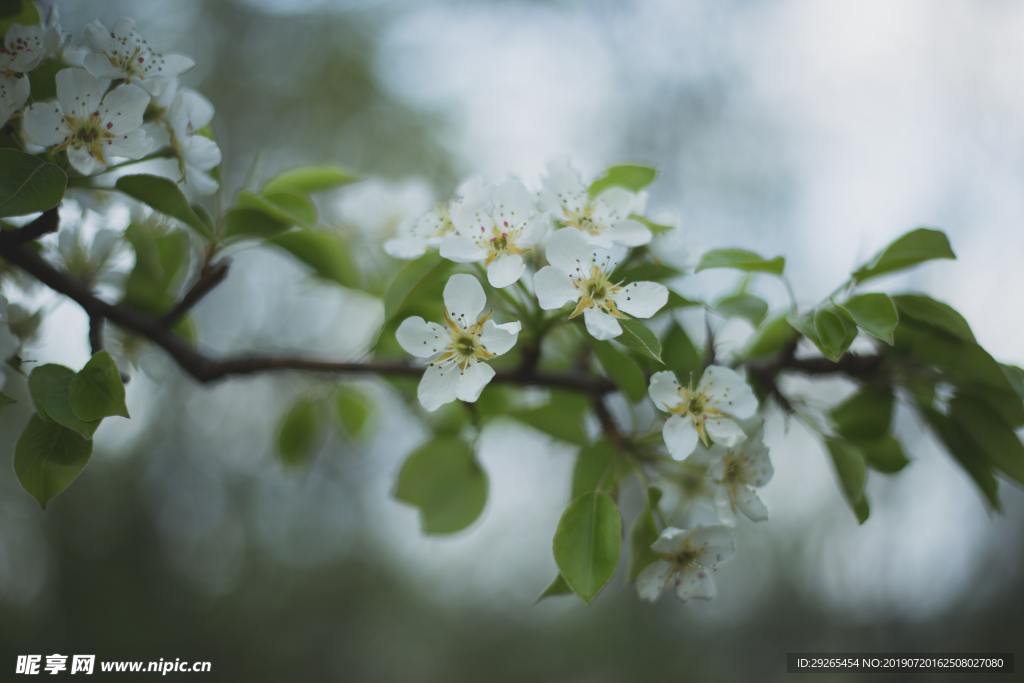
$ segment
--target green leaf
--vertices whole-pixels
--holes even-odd
[[[735,248],[723,248],[709,251],[704,254],[696,268],[696,272],[710,269],[723,268],[734,269],[749,272],[763,272],[778,275],[783,273],[785,266],[785,259],[780,256],[768,259],[762,257],[756,253],[748,250]]]
[[[679,309],[703,306],[703,302],[685,297],[670,289],[669,289],[667,302],[661,312]]]
[[[647,383],[645,375],[641,367],[628,354],[624,353],[608,342],[604,341],[592,340],[591,345],[605,373],[622,391],[633,402],[641,401],[647,395]]]
[[[960,313],[947,304],[923,295],[904,294],[892,297],[901,316],[915,321],[958,339],[975,343],[975,338],[969,325]]]
[[[10,405],[17,403],[16,399],[3,392],[0,392],[0,409],[1,409]]]
[[[469,445],[457,438],[445,437],[430,441],[414,451],[402,466],[394,494],[395,498],[419,509],[423,532],[430,534],[445,534],[457,532],[469,526],[479,517],[485,506],[488,490],[487,476],[476,460]]]
[[[955,259],[956,257],[945,234],[939,230],[920,228],[904,234],[884,249],[868,264],[856,270],[853,274],[854,280],[859,283],[878,276],[902,270],[927,261],[937,259]]]
[[[888,433],[891,425],[894,402],[894,396],[891,388],[870,386],[853,394],[830,412],[831,421],[838,434],[849,440],[870,440],[880,438]]]
[[[620,456],[615,446],[606,440],[600,440],[582,447],[578,453],[572,479],[571,498],[573,500],[586,493],[597,491],[612,491],[617,486],[619,461]]]
[[[865,457],[858,448],[843,440],[831,438],[826,438],[826,445],[831,456],[845,498],[861,524],[865,522],[869,511],[866,504],[864,491],[867,475],[867,471]]]
[[[580,496],[567,507],[560,520],[553,540],[553,553],[561,575],[572,590],[586,602],[590,603],[612,576],[618,563],[621,544],[621,521],[618,509],[614,501],[608,494],[601,492],[592,492]]]
[[[629,348],[662,364],[661,351],[661,345],[656,335],[645,325],[637,320],[625,319],[619,321],[624,333],[616,339]]]
[[[595,197],[605,190],[612,187],[620,187],[633,192],[637,192],[645,188],[655,179],[657,172],[654,168],[641,165],[628,164],[609,167],[603,175],[594,181],[589,188],[590,197]]]
[[[107,351],[100,351],[94,355],[86,365],[72,379],[69,386],[69,397],[71,408],[76,417],[84,421],[91,421],[113,416],[130,417],[125,400],[125,390],[120,373],[113,359]]]
[[[655,222],[644,216],[637,214],[630,214],[629,218],[637,221],[643,224],[655,235],[664,234],[673,230],[676,226],[674,225],[662,224]]]
[[[899,315],[893,300],[886,294],[870,293],[852,297],[845,302],[841,306],[853,319],[857,326],[866,332],[890,345],[894,343],[894,333],[899,321]]]
[[[12,25],[19,24],[26,26],[34,26],[40,23],[40,17],[35,3],[30,0],[4,0],[0,5],[0,36],[3,36]]]
[[[993,466],[1018,482],[1024,485],[1024,445],[1011,427],[985,403],[964,395],[956,395],[950,403],[949,410],[949,418],[958,425],[976,443]]]
[[[646,505],[634,521],[629,533],[630,549],[629,581],[633,582],[644,568],[661,558],[652,550],[651,545],[658,539],[659,533],[654,514],[660,501],[662,494],[661,490],[655,487],[649,487],[647,493]]]
[[[863,454],[869,467],[877,471],[887,474],[893,474],[898,472],[908,465],[909,461],[899,441],[891,435],[887,434],[882,437],[870,440],[857,442],[857,447]]]
[[[698,381],[703,371],[704,357],[702,352],[696,347],[683,327],[676,322],[673,322],[666,335],[663,342],[663,359],[666,367],[674,372],[685,385],[691,377]]]
[[[825,356],[834,362],[838,361],[846,351],[857,335],[857,328],[849,314],[837,307],[827,306],[817,310],[814,315],[814,329],[817,336],[816,344]]]
[[[101,420],[84,421],[78,418],[72,410],[69,393],[71,383],[75,376],[75,372],[69,368],[53,364],[46,364],[33,369],[28,380],[29,390],[38,413],[43,417],[74,431],[86,439],[91,439]]]
[[[279,456],[282,462],[287,465],[305,465],[315,454],[322,441],[324,434],[324,426],[321,407],[317,401],[304,397],[295,401],[283,415],[278,426],[276,442]]]
[[[59,204],[66,190],[67,176],[59,166],[16,149],[2,148],[0,152],[0,217],[19,216],[47,210],[53,208]]]
[[[193,210],[184,194],[175,182],[169,179],[152,175],[141,174],[121,177],[116,181],[116,188],[125,194],[149,206],[157,212],[176,219],[190,227],[203,237],[209,239],[213,238],[213,228],[198,214]]]
[[[565,581],[560,573],[537,598],[535,604],[549,597],[553,597],[558,596],[572,594],[572,590]]]
[[[403,312],[410,297],[426,280],[436,273],[443,274],[451,267],[450,262],[444,259],[436,252],[431,252],[415,260],[409,262],[396,273],[384,296],[385,314],[385,320],[390,321]]]
[[[336,394],[335,400],[336,415],[339,423],[346,434],[353,438],[362,438],[367,434],[373,415],[373,406],[370,398],[363,392],[351,386],[341,386]]]
[[[584,422],[589,405],[585,397],[573,393],[553,391],[549,400],[546,404],[530,408],[516,410],[510,413],[511,417],[525,424],[560,440],[580,445],[586,445],[589,441]]]
[[[250,208],[233,208],[224,215],[225,238],[250,238],[263,239],[272,237],[288,230],[291,226],[289,222],[279,220],[259,210]]]
[[[333,189],[359,180],[358,176],[342,168],[334,166],[308,166],[285,171],[266,183],[263,188],[263,193],[268,194],[283,192],[308,194]]]
[[[271,219],[293,226],[311,228],[317,223],[317,213],[316,206],[308,196],[286,192],[278,192],[259,194],[247,191],[241,191],[238,196],[236,202],[236,209],[247,209],[261,212]]]
[[[135,264],[125,283],[122,302],[134,308],[157,315],[165,313],[176,303],[178,290],[185,275],[190,254],[188,236],[180,230],[165,232],[146,224],[132,223],[125,232],[125,237],[135,252]]]
[[[359,277],[347,246],[339,236],[324,232],[304,229],[299,229],[287,232],[268,239],[267,243],[281,248],[308,266],[321,278],[335,282],[342,286],[353,288],[359,286]]]
[[[75,432],[47,419],[34,415],[19,439],[15,451],[14,466],[15,472],[23,488],[35,498],[44,509],[49,501],[68,487],[81,472],[90,458],[93,443]]]
[[[759,359],[769,357],[777,354],[797,339],[797,334],[787,319],[786,315],[780,315],[763,324],[751,339],[742,355],[749,359]]]
[[[768,303],[759,297],[744,293],[740,293],[722,297],[715,302],[714,307],[718,313],[726,317],[738,317],[746,320],[756,327],[764,320],[768,312]]]
[[[1001,509],[998,493],[998,482],[994,476],[992,466],[978,444],[973,439],[958,423],[932,408],[919,402],[917,406],[920,415],[935,435],[943,444],[949,453],[973,480],[991,507],[997,511]]]

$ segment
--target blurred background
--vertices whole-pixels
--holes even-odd
[[[640,603],[620,574],[590,608],[569,597],[532,604],[556,572],[549,541],[569,492],[573,450],[514,423],[494,423],[482,436],[479,455],[491,482],[483,519],[453,538],[424,537],[414,511],[389,497],[399,464],[427,434],[388,386],[361,381],[375,399],[376,432],[363,442],[332,437],[308,470],[287,470],[273,456],[277,415],[301,392],[331,391],[334,380],[296,375],[252,378],[199,387],[153,351],[128,385],[132,421],[108,420],[97,434],[97,450],[81,478],[44,513],[20,488],[10,467],[0,468],[0,655],[5,668],[17,653],[95,653],[102,659],[208,659],[214,668],[203,680],[542,681],[781,680],[789,651],[1011,651],[1024,640],[1024,494],[1003,482],[1004,516],[990,516],[969,480],[910,419],[896,425],[914,463],[897,477],[870,476],[872,517],[859,528],[840,496],[827,456],[807,430],[772,414],[767,429],[777,476],[764,493],[772,520],[740,528],[739,558],[718,573],[719,598],[709,603]],[[415,0],[110,0],[58,3],[66,30],[77,36],[85,22],[132,16],[156,49],[190,54],[199,64],[184,80],[216,105],[214,127],[224,152],[224,197],[291,164],[331,161],[372,179],[337,192],[323,207],[338,226],[379,242],[401,218],[447,195],[466,175],[515,173],[535,184],[548,160],[569,157],[589,173],[624,160],[650,163],[662,171],[650,194],[655,216],[676,216],[682,229],[662,246],[676,260],[707,247],[743,245],[769,255],[784,254],[801,303],[814,304],[887,241],[917,224],[945,228],[959,256],[883,282],[888,289],[924,290],[964,312],[981,343],[1002,361],[1024,364],[1021,257],[1024,252],[1024,4],[1008,0],[812,2],[569,1],[427,2]],[[202,345],[213,350],[293,350],[355,358],[371,339],[382,316],[379,301],[315,282],[284,256],[251,248],[235,253],[231,276],[195,313]],[[34,357],[79,368],[87,356],[86,323],[76,306],[54,301]],[[26,414],[15,408],[0,413],[0,454],[8,463]],[[696,294],[723,284],[704,273],[681,284]],[[850,389],[837,381],[809,399],[832,403]],[[758,293],[781,304],[777,282],[757,283]],[[721,330],[726,342],[749,331]]]

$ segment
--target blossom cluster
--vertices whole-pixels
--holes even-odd
[[[65,153],[69,167],[82,176],[94,176],[115,167],[144,159],[160,159],[171,163],[153,168],[177,180],[193,195],[207,195],[217,191],[218,183],[210,173],[221,163],[221,151],[206,132],[215,112],[209,101],[197,92],[180,85],[179,77],[195,65],[187,56],[158,52],[138,33],[132,20],[123,18],[108,27],[97,21],[86,26],[82,40],[70,41],[61,32],[56,10],[52,8],[36,26],[15,24],[5,33],[0,54],[0,127],[15,123],[26,149],[32,152]],[[55,70],[55,100],[33,101],[33,73],[48,61]]]

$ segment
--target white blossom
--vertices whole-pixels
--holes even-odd
[[[774,473],[768,450],[759,434],[731,447],[716,445],[709,449],[711,457],[708,474],[714,482],[722,498],[733,514],[740,513],[752,521],[765,521],[768,517],[768,511],[754,489],[766,486],[770,481]]]
[[[636,585],[640,598],[652,602],[656,600],[669,583],[673,583],[677,597],[684,601],[692,599],[712,599],[717,593],[712,575],[718,566],[732,558],[735,553],[735,546],[731,530],[723,525],[697,526],[689,531],[668,526],[650,548],[662,557],[648,565],[637,577]]]
[[[651,242],[652,234],[646,225],[632,217],[645,209],[646,199],[644,193],[634,193],[620,187],[611,187],[592,197],[576,169],[567,163],[551,163],[548,167],[541,193],[541,202],[547,212],[563,226],[578,229],[590,244],[607,248],[616,245],[631,247],[643,245]]]
[[[400,222],[395,236],[385,242],[384,249],[387,254],[395,258],[409,260],[417,258],[426,253],[428,249],[437,248],[447,236],[452,235],[455,230],[451,217],[449,203],[439,203],[434,208],[415,218],[406,219]]]
[[[30,83],[28,74],[39,66],[42,61],[58,49],[60,41],[59,29],[55,25],[42,23],[32,26],[14,24],[7,31],[0,46],[0,126],[5,125],[10,118],[26,104],[30,94]]]
[[[453,261],[463,263],[480,263],[486,266],[488,282],[494,287],[501,288],[511,285],[520,279],[525,271],[524,254],[528,252],[544,237],[546,229],[536,212],[532,196],[519,180],[508,179],[494,186],[479,182],[470,184],[465,188],[464,196],[450,207],[450,217],[454,232],[444,237],[440,244],[440,255]]]
[[[671,414],[663,428],[663,438],[673,459],[682,460],[693,452],[699,441],[708,446],[712,442],[727,447],[732,447],[744,440],[746,435],[737,421],[753,416],[759,406],[752,390],[736,372],[726,367],[713,365],[707,368],[697,386],[681,386],[672,371],[660,371],[651,376],[648,395],[659,409]]]
[[[429,322],[418,316],[408,318],[402,322],[395,334],[399,344],[413,356],[430,360],[418,387],[418,398],[425,409],[431,411],[456,400],[475,402],[496,372],[485,362],[508,351],[515,345],[521,326],[519,322],[497,324],[490,317],[490,312],[485,312],[486,296],[482,287],[475,277],[465,274],[455,274],[447,281],[443,294],[445,309],[444,324]]]
[[[547,242],[546,255],[550,264],[536,273],[533,284],[542,309],[549,310],[557,309],[572,301],[577,304],[570,318],[583,315],[587,331],[597,339],[611,339],[623,333],[619,320],[629,317],[650,318],[667,303],[668,291],[663,284],[645,281],[629,283],[613,282],[610,276],[625,254],[623,247],[605,249],[591,245],[577,229],[567,228],[556,231]]]
[[[100,80],[80,68],[68,68],[56,73],[57,101],[33,104],[25,112],[23,123],[24,134],[28,143],[45,148],[55,147],[65,151],[72,167],[84,175],[90,175],[103,171],[114,158],[139,159],[151,150],[151,141],[141,127],[149,98],[145,91],[134,85],[122,84],[107,93],[109,82]]]
[[[174,83],[169,85],[159,99],[161,104],[169,102],[160,120],[145,124],[144,128],[152,140],[152,149],[171,148],[178,160],[177,179],[188,190],[197,195],[211,195],[218,189],[218,183],[209,173],[221,163],[222,154],[216,142],[202,133],[211,122],[214,114],[214,108],[211,102],[201,94],[191,89],[180,88]]]
[[[133,20],[125,18],[119,20],[109,29],[97,20],[84,27],[88,45],[91,50],[82,57],[82,64],[91,74],[100,79],[120,79],[137,84],[153,95],[159,95],[169,86],[173,84],[175,78],[194,66],[194,61],[187,56],[176,54],[162,54],[153,50],[148,43],[136,30]]]

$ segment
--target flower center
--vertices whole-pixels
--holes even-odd
[[[565,223],[568,227],[575,228],[583,232],[595,235],[599,234],[603,227],[595,221],[593,215],[593,206],[588,202],[583,208],[577,211],[567,211]]]
[[[112,123],[103,124],[97,111],[86,118],[79,118],[72,116],[66,116],[66,122],[72,132],[69,138],[65,141],[64,146],[78,147],[87,149],[92,156],[101,162],[105,160],[103,149],[103,143],[110,141],[116,137],[110,131]]]
[[[494,226],[492,229],[492,234],[487,243],[488,255],[484,264],[488,265],[504,254],[522,254],[525,250],[517,246],[515,242],[518,235],[518,230],[513,229],[506,220],[502,226]]]
[[[451,362],[459,366],[463,371],[475,362],[488,360],[494,357],[494,354],[487,350],[480,338],[484,324],[491,317],[489,312],[483,313],[476,322],[465,329],[446,312],[445,317],[445,322],[451,336],[450,341],[445,351],[436,362],[440,363]]]
[[[626,316],[618,310],[614,297],[621,289],[620,285],[610,281],[606,272],[594,263],[588,277],[581,277],[573,278],[573,285],[581,292],[581,296],[570,318],[575,318],[591,307],[617,318],[625,318]]]

